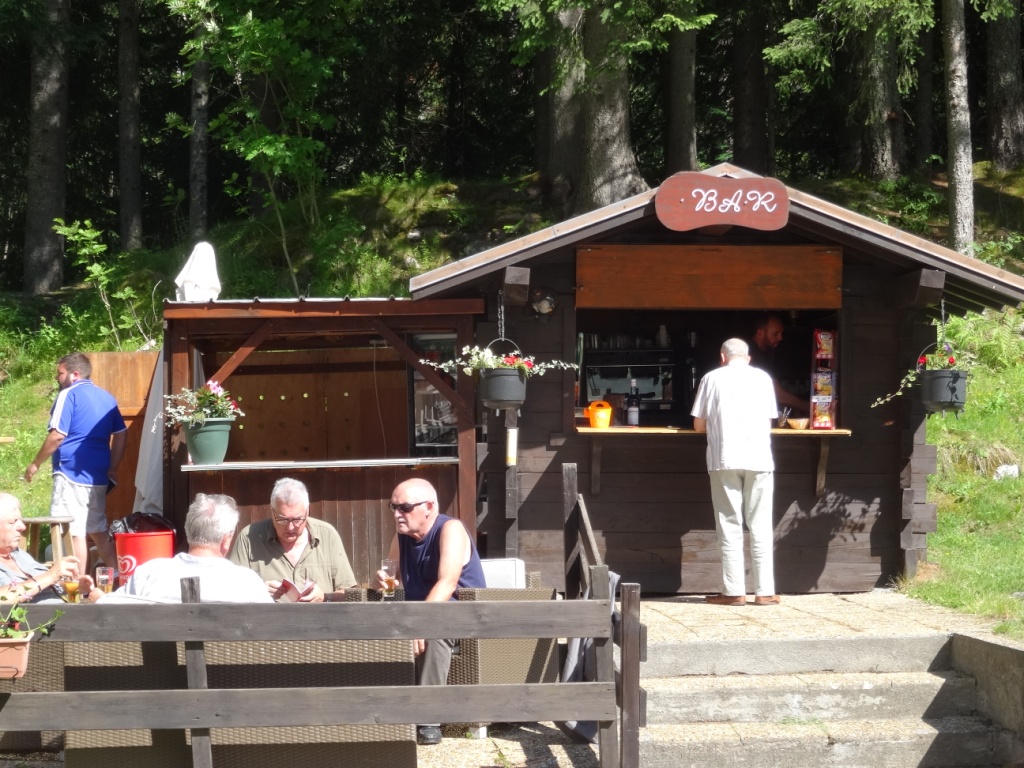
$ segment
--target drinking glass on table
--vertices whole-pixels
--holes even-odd
[[[395,559],[383,559],[381,565],[381,570],[385,573],[384,586],[382,593],[383,599],[390,599],[394,597],[397,579],[398,563]]]
[[[108,595],[113,589],[116,573],[115,569],[111,567],[100,566],[96,568],[96,585],[99,590]]]
[[[72,603],[79,603],[79,580],[77,576],[73,577],[65,576],[60,584],[64,590],[62,598],[65,602]]]

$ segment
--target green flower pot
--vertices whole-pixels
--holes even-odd
[[[480,372],[479,393],[482,403],[486,408],[499,410],[519,408],[525,402],[527,377],[524,371],[511,368],[504,369],[485,369]]]
[[[192,460],[193,464],[218,464],[223,462],[227,452],[230,432],[234,417],[226,418],[208,418],[203,425],[184,426],[184,433],[187,447]]]

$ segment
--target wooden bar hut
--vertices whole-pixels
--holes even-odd
[[[705,437],[693,431],[689,411],[696,383],[717,361],[718,347],[729,336],[748,336],[756,314],[772,310],[784,321],[784,340],[777,350],[773,373],[783,386],[810,405],[820,366],[831,369],[828,429],[774,430],[776,582],[780,592],[861,591],[884,585],[901,572],[913,573],[926,551],[926,533],[935,530],[936,508],[926,500],[926,477],[936,469],[935,447],[926,444],[926,413],[919,399],[905,395],[874,409],[871,402],[891,391],[936,336],[933,320],[941,314],[996,308],[1024,301],[1024,279],[734,166],[721,165],[702,173],[679,174],[653,190],[425,273],[410,282],[414,300],[485,300],[487,317],[477,319],[473,339],[482,346],[499,336],[499,308],[504,320],[503,332],[527,355],[578,361],[582,370],[530,378],[525,404],[516,416],[481,412],[477,524],[491,554],[519,555],[550,584],[562,583],[562,463],[578,464],[580,485],[607,563],[626,580],[642,583],[644,593],[710,593],[720,589],[720,567],[704,456]],[[590,428],[581,416],[589,402],[606,401],[618,417],[623,394],[634,379],[641,397],[639,427]],[[835,343],[828,363],[815,359],[821,331]],[[517,429],[514,455],[506,462],[507,425]]]
[[[216,380],[237,399],[246,416],[234,423],[224,463],[192,465],[180,430],[166,430],[163,513],[181,529],[190,502],[197,492],[230,494],[240,503],[241,526],[269,516],[269,494],[276,479],[288,476],[302,480],[310,490],[310,514],[333,524],[341,534],[358,580],[364,584],[377,568],[394,532],[394,519],[387,505],[396,482],[415,475],[429,479],[438,489],[442,510],[476,529],[476,421],[471,378],[456,393],[451,379],[419,361],[436,353],[435,346],[473,343],[473,315],[483,312],[481,298],[452,300],[283,300],[167,302],[164,308],[164,389],[172,393]]]

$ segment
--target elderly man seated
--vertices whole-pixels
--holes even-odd
[[[355,586],[356,580],[339,533],[329,523],[309,517],[309,493],[303,482],[289,478],[282,478],[275,483],[270,497],[271,519],[258,521],[243,529],[236,539],[229,557],[233,563],[255,570],[265,582],[267,591],[276,600],[281,600],[287,591],[287,579],[301,589],[310,582],[309,590],[296,597],[301,602],[342,602],[347,588]]]
[[[26,530],[19,499],[8,493],[0,493],[0,596],[6,595],[23,602],[37,602],[50,599],[58,599],[63,593],[60,583],[78,579],[80,595],[94,602],[102,594],[93,588],[92,579],[86,575],[80,575],[78,559],[71,555],[51,565],[39,563],[29,554],[19,549],[21,537]]]
[[[181,578],[198,577],[200,582],[200,597],[203,602],[222,602],[245,603],[272,602],[261,579],[251,570],[237,566],[226,559],[240,517],[235,500],[228,495],[199,493],[189,508],[184,526],[189,545],[188,553],[180,553],[172,558],[157,558],[140,564],[122,587],[103,600],[114,602],[127,596],[141,598],[155,602],[181,602]]]

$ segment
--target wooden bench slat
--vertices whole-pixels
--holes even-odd
[[[94,730],[146,728],[191,728],[415,723],[423,719],[424,712],[445,713],[445,719],[452,722],[506,722],[556,720],[613,720],[616,716],[614,682],[592,683],[499,685],[311,688],[287,691],[287,706],[282,706],[282,689],[221,689],[0,694],[0,731],[61,730],[73,723],[75,730]]]
[[[418,603],[357,603],[253,605],[235,604],[166,605],[62,605],[65,614],[60,618],[52,635],[42,641],[185,641],[385,639],[446,638],[536,638],[587,637],[604,638],[611,637],[610,602],[606,599],[581,601],[541,601]],[[42,622],[52,614],[53,606],[28,606],[31,623]]]

